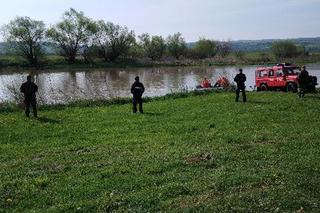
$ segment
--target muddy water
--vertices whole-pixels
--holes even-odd
[[[81,99],[105,99],[117,97],[130,97],[130,86],[133,82],[136,75],[140,76],[142,82],[145,84],[146,90],[145,96],[153,97],[154,96],[161,96],[173,92],[184,90],[193,90],[206,76],[213,84],[221,75],[228,76],[231,80],[235,76],[239,67],[233,66],[226,67],[181,67],[122,69],[85,69],[76,71],[60,70],[25,71],[21,70],[12,71],[0,70],[0,102],[15,101],[19,98],[19,88],[22,82],[25,81],[26,75],[32,73],[39,88],[38,99],[44,104],[66,103]],[[244,72],[247,76],[247,89],[254,88],[254,73],[256,66],[243,66]],[[308,65],[309,74],[316,75],[320,80],[320,64]]]

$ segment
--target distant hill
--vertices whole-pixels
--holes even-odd
[[[281,40],[282,39],[265,39],[263,40],[247,40],[231,41],[232,50],[235,51],[253,52],[254,51],[270,51],[273,42]],[[296,45],[303,46],[305,47],[307,51],[312,52],[320,52],[320,37],[315,37],[317,38],[305,38],[289,39],[285,39],[288,40],[293,41]],[[190,42],[192,43],[188,43],[188,47],[193,47],[195,44],[195,42]]]
[[[266,51],[271,50],[272,42],[280,40],[278,39],[267,39],[265,40],[248,40],[232,41],[232,49],[235,50],[239,50],[248,52],[253,51]],[[316,37],[318,38],[305,38],[289,39],[287,40],[293,41],[296,45],[305,47],[307,51],[312,52],[319,52],[320,50],[320,37]]]
[[[2,42],[0,42],[0,54],[5,54],[6,52],[7,47],[6,49],[6,43]]]

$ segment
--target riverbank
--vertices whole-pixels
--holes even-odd
[[[62,56],[49,55],[42,58],[40,63],[38,69],[61,69],[104,68],[130,68],[153,67],[172,67],[179,66],[183,67],[188,66],[213,66],[254,65],[263,65],[279,63],[279,59],[277,59],[269,52],[244,52],[240,53],[233,53],[225,57],[217,57],[205,59],[181,59],[177,60],[172,58],[169,58],[157,61],[153,61],[149,59],[130,59],[122,60],[116,63],[106,62],[101,59],[95,59],[86,63],[79,57],[74,64],[69,64]],[[25,59],[20,56],[0,55],[0,68],[32,68]],[[311,55],[294,58],[281,59],[281,62],[285,61],[297,64],[318,63],[320,62],[320,53],[312,53]]]
[[[72,107],[100,107],[104,106],[123,105],[132,103],[132,97],[123,98],[119,97],[118,98],[91,100],[81,100],[68,103],[64,104],[53,104],[47,105],[49,104],[38,105],[39,110],[57,110],[57,109],[61,110],[66,109]],[[144,97],[144,103],[147,103],[157,101],[174,100],[174,99],[191,97],[196,96],[208,95],[213,92],[210,90],[196,90],[192,91],[184,91],[172,93],[163,96],[153,97]],[[6,103],[0,103],[0,113],[8,113],[20,111],[24,108],[22,105],[12,102]],[[226,92],[221,90],[214,91],[217,93]]]
[[[130,104],[86,107],[79,106],[45,109],[40,110],[40,119],[25,119],[21,111],[0,113],[0,180],[0,211],[120,211],[208,211],[212,212],[249,211],[285,212],[302,211],[310,212],[318,210],[320,201],[319,162],[320,158],[319,147],[320,131],[315,127],[319,126],[320,100],[318,95],[309,94],[302,100],[290,93],[249,93],[249,103],[234,103],[234,93],[215,93],[153,101],[145,104],[145,115],[132,115]]]

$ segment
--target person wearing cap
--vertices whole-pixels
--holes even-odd
[[[20,88],[21,93],[25,94],[24,95],[25,111],[26,116],[29,117],[30,117],[30,106],[32,107],[33,111],[34,117],[37,117],[37,109],[36,92],[38,91],[38,87],[33,81],[32,83],[32,78],[29,74],[27,77],[27,82],[23,83]]]
[[[302,66],[301,69],[301,73],[299,75],[297,81],[298,79],[299,89],[298,94],[300,98],[304,97],[306,91],[308,86],[309,80],[309,74],[307,70],[306,71],[306,66]]]
[[[139,76],[136,76],[135,81],[132,85],[131,88],[131,92],[133,95],[133,113],[136,113],[137,111],[137,104],[139,104],[139,112],[142,113],[143,113],[143,103],[142,96],[145,90],[145,88],[143,84],[139,81]]]
[[[243,70],[241,69],[239,69],[239,72],[234,79],[234,80],[237,84],[236,95],[236,102],[238,102],[239,101],[240,91],[242,92],[243,102],[246,102],[247,101],[245,89],[246,76],[247,75],[243,74]]]

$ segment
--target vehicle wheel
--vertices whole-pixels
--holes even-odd
[[[265,84],[261,84],[260,86],[260,90],[263,91],[268,91],[268,86]]]
[[[297,92],[297,85],[295,83],[291,82],[289,84],[288,82],[287,88],[287,92]]]
[[[259,87],[257,87],[257,92],[260,92],[261,90],[261,88]]]

